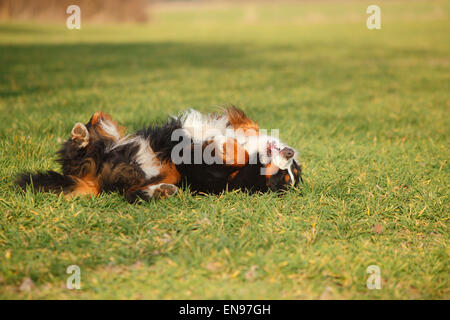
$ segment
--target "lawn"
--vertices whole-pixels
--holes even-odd
[[[82,25],[81,30],[67,30],[64,24],[0,23],[0,298],[39,299],[57,298],[72,299],[203,299],[372,299],[450,298],[449,273],[449,237],[450,35],[450,1],[376,1],[381,8],[382,30],[366,29],[366,9],[373,1],[267,4],[161,5],[154,8],[152,22],[141,25]],[[13,187],[14,176],[24,170],[58,169],[54,154],[76,121],[86,122],[94,111],[105,110],[131,131],[192,106],[202,111],[214,111],[217,106],[232,104],[242,108],[265,129],[280,129],[280,139],[299,150],[304,172],[304,185],[281,196],[274,194],[249,195],[243,192],[226,192],[220,195],[193,196],[186,190],[172,198],[140,205],[127,204],[118,194],[104,194],[96,198],[65,199],[62,195],[22,193]],[[81,269],[81,290],[66,290],[66,267],[77,264]],[[366,267],[376,264],[381,270],[381,290],[368,290]]]

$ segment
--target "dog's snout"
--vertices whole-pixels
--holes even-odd
[[[294,155],[294,150],[288,147],[286,147],[282,149],[280,153],[283,154],[281,155],[287,159],[289,159],[293,157]]]

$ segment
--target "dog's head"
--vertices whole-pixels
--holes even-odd
[[[297,186],[301,179],[301,167],[297,159],[297,151],[284,143],[274,135],[268,135],[266,130],[261,130],[254,121],[248,118],[243,111],[233,107],[227,110],[227,115],[232,126],[235,131],[235,140],[242,148],[234,147],[234,150],[246,154],[245,156],[237,156],[236,159],[248,159],[248,162],[241,168],[232,173],[231,180],[234,180],[233,184],[236,188],[240,185],[257,190],[263,191],[268,189],[274,191],[285,190],[289,186]]]
[[[289,186],[297,186],[301,179],[301,167],[297,159],[297,152],[292,148],[283,144],[277,139],[269,139],[265,144],[266,148],[261,152],[260,156],[264,165],[264,169],[262,171],[264,174],[266,179],[266,183],[270,190],[276,191],[285,189]]]
[[[301,166],[296,158],[297,152],[292,148],[281,143],[279,140],[269,136],[261,137],[260,145],[260,149],[254,156],[258,157],[252,161],[252,156],[249,157],[249,162],[234,171],[230,176],[230,183],[233,188],[243,188],[258,191],[264,191],[268,190],[277,191],[286,190],[291,186],[295,187],[302,181],[301,174]]]

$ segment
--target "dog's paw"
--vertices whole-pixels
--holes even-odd
[[[164,198],[171,196],[177,193],[178,189],[175,185],[162,183],[163,184],[160,184],[148,187],[146,191],[149,197],[157,199]]]
[[[83,148],[86,147],[89,143],[89,134],[88,130],[84,124],[80,123],[76,123],[73,128],[71,132],[71,140],[77,144],[79,148]]]

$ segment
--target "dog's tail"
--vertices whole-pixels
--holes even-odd
[[[66,194],[71,192],[76,185],[76,181],[72,177],[63,175],[54,171],[48,171],[46,172],[39,172],[34,174],[30,173],[23,173],[18,176],[16,180],[16,184],[24,191],[28,190],[37,191],[49,192],[56,193],[64,192]]]

